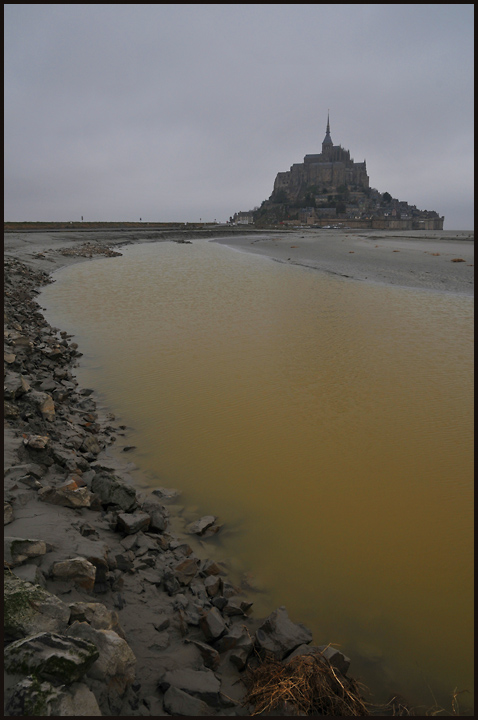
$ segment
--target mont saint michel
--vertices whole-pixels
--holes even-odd
[[[304,224],[321,227],[332,224],[337,227],[406,230],[443,230],[444,218],[435,211],[421,210],[405,201],[395,199],[387,192],[382,193],[371,187],[365,161],[356,163],[351,157],[349,151],[332,142],[329,114],[321,153],[305,155],[302,163],[294,163],[288,171],[278,172],[276,177],[271,195],[258,209],[247,213],[235,213],[234,222],[253,222],[259,226],[278,224]]]

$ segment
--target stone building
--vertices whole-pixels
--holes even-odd
[[[274,185],[273,196],[280,197],[285,193],[289,203],[297,202],[309,194],[315,196],[324,193],[335,193],[339,189],[346,189],[350,191],[363,191],[369,188],[369,179],[367,173],[365,160],[359,163],[350,158],[350,152],[339,145],[334,145],[330,133],[330,124],[328,115],[326,133],[322,146],[322,152],[318,154],[309,154],[304,157],[304,162],[293,164],[288,172],[278,172]]]
[[[370,186],[365,162],[355,162],[350,156],[350,152],[339,145],[334,145],[331,137],[329,115],[321,153],[305,155],[303,162],[292,165],[289,171],[277,173],[271,197],[262,203],[261,207],[253,211],[254,224],[260,228],[297,222],[318,227],[327,227],[332,220],[332,227],[391,229],[411,230],[415,229],[442,230],[444,221],[435,211],[419,210],[416,206],[393,198],[388,192],[382,193]],[[238,213],[234,218],[235,222],[241,221],[237,217],[251,213]]]

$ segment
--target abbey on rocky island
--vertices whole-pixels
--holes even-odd
[[[342,188],[347,188],[349,192],[364,191],[369,188],[369,180],[366,168],[366,162],[356,163],[350,157],[350,152],[339,145],[333,145],[330,133],[330,123],[328,116],[326,134],[322,144],[322,153],[305,155],[303,163],[293,164],[288,172],[278,172],[274,185],[274,194],[285,190],[289,202],[300,199],[302,195],[314,193],[316,195],[335,193]]]
[[[350,152],[339,145],[334,145],[330,133],[329,114],[321,153],[305,155],[303,162],[293,164],[289,171],[277,173],[272,194],[260,207],[247,213],[238,213],[231,219],[235,222],[253,222],[257,225],[286,224],[305,224],[315,226],[324,226],[333,222],[334,226],[356,228],[409,229],[442,230],[444,219],[434,211],[420,210],[406,202],[395,199],[387,192],[382,194],[370,186],[365,162],[355,162],[350,156]]]

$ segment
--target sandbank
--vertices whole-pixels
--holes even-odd
[[[467,295],[474,295],[474,231],[430,231],[358,231],[314,229],[304,228],[285,232],[269,232],[254,237],[234,236],[213,240],[239,250],[266,255],[279,262],[302,266],[353,280]]]

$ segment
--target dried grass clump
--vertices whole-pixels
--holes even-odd
[[[294,714],[341,716],[369,716],[370,714],[359,692],[357,682],[345,677],[324,658],[320,652],[295,657],[285,664],[269,656],[256,667],[250,667],[245,671],[244,681],[247,691],[243,705],[250,704],[255,707],[252,716],[286,709],[289,715]]]

